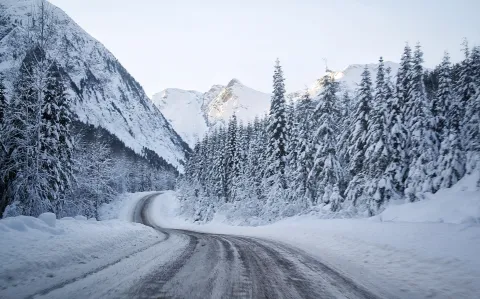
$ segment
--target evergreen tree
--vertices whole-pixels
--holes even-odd
[[[376,80],[375,93],[372,103],[366,139],[365,163],[368,180],[368,206],[370,214],[376,214],[382,205],[389,201],[396,193],[394,189],[390,178],[386,173],[387,167],[391,158],[388,149],[388,125],[387,121],[389,112],[388,108],[388,104],[391,100],[392,95],[389,85],[389,79],[387,76],[382,57],[380,57]]]
[[[463,115],[457,115],[462,111],[459,100],[455,97],[452,90],[450,57],[446,52],[440,67],[439,80],[439,87],[437,92],[436,101],[437,123],[437,132],[442,134],[442,139],[437,169],[438,177],[435,181],[435,187],[437,190],[441,188],[448,188],[460,180],[463,176],[465,172],[465,161],[464,152],[462,146],[460,132],[461,126],[460,121]]]
[[[403,55],[402,55],[400,63],[400,67],[397,73],[395,92],[398,104],[402,109],[402,120],[404,124],[408,126],[412,120],[408,117],[414,114],[411,111],[415,103],[411,101],[412,87],[412,55],[410,46],[407,44],[404,49]]]
[[[55,205],[55,211],[59,212],[62,210],[64,195],[71,188],[73,177],[73,164],[72,160],[73,142],[70,130],[71,117],[69,102],[61,76],[57,66],[54,62],[50,68],[50,73],[46,88],[44,102],[42,109],[42,125],[41,132],[43,141],[41,150],[46,158],[44,162],[49,174],[49,182],[51,190],[49,198]]]
[[[335,187],[337,187],[343,181],[344,177],[343,169],[338,160],[338,156],[336,147],[339,130],[338,123],[340,116],[340,112],[338,108],[338,100],[336,96],[338,89],[338,82],[335,82],[333,76],[328,74],[322,78],[323,89],[319,96],[318,104],[313,112],[312,121],[314,125],[313,130],[313,135],[314,163],[308,178],[310,191],[314,194],[314,199],[316,203],[332,204],[330,209],[337,210],[340,202],[331,202],[331,196]]]
[[[277,199],[283,195],[277,193],[286,188],[285,175],[286,142],[287,134],[285,92],[283,73],[279,60],[277,58],[273,79],[273,88],[274,86],[270,109],[268,129],[268,134],[269,142],[267,151],[268,151],[266,175],[266,186],[269,187],[272,192],[272,198]]]
[[[307,90],[305,93],[299,101],[296,111],[296,119],[297,121],[295,133],[296,139],[296,146],[294,150],[295,154],[295,158],[292,162],[292,167],[293,171],[291,189],[291,198],[299,203],[299,205],[305,208],[313,204],[313,194],[307,193],[308,179],[309,174],[313,167],[313,156],[314,152],[313,148],[313,144],[311,140],[312,124],[312,114],[315,107]]]
[[[227,137],[225,151],[225,167],[226,189],[226,201],[233,201],[233,184],[238,175],[238,167],[237,144],[237,121],[235,113],[230,120],[228,126]]]
[[[404,190],[404,184],[406,173],[408,168],[406,150],[408,135],[404,121],[404,110],[405,104],[400,93],[394,92],[389,83],[389,78],[387,81],[387,93],[392,95],[386,97],[390,99],[387,103],[387,109],[388,113],[386,121],[387,127],[387,151],[390,155],[390,159],[386,171],[386,176],[387,180],[392,182],[392,188],[396,194],[402,195]],[[397,88],[398,86],[398,79],[397,81]]]
[[[349,149],[348,151],[351,134],[352,125],[351,127],[352,117],[352,101],[348,92],[349,91],[345,91],[342,97],[342,112],[341,110],[342,117],[340,121],[340,135],[337,147],[340,162],[343,167],[348,167],[350,162]],[[345,191],[347,184],[350,179],[350,175],[348,171],[345,174],[345,179],[343,184],[338,187],[341,193]]]
[[[460,80],[457,90],[459,94],[462,107],[466,107],[464,111],[464,118],[462,122],[463,134],[463,140],[464,148],[467,154],[467,171],[470,173],[479,167],[480,167],[480,47],[474,47],[470,55],[466,49],[467,56],[462,63],[462,68]]]
[[[354,205],[364,204],[365,199],[366,171],[365,157],[367,148],[366,145],[369,119],[371,111],[371,105],[373,101],[371,76],[367,67],[366,66],[362,74],[362,79],[357,92],[357,97],[356,104],[352,126],[349,145],[348,149],[350,158],[350,163],[348,168],[350,175],[352,178],[350,181],[346,191],[346,199]]]
[[[268,141],[266,129],[266,119],[260,120],[256,117],[253,126],[253,135],[249,146],[247,164],[248,162],[248,172],[250,175],[252,185],[251,186],[253,190],[252,197],[259,200],[264,198],[265,192],[263,187],[262,180],[266,168],[265,164],[266,158],[266,152]]]
[[[410,81],[411,88],[408,97],[408,104],[406,112],[406,117],[409,122],[407,123],[411,131],[409,144],[410,162],[409,170],[406,182],[407,189],[406,191],[407,200],[412,201],[418,200],[422,193],[427,192],[436,192],[433,184],[435,173],[436,160],[438,152],[438,140],[434,131],[431,112],[432,110],[431,104],[428,99],[425,92],[422,62],[423,64],[423,54],[418,44],[415,50],[414,58],[412,62],[413,66]]]

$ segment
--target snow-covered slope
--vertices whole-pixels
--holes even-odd
[[[225,125],[230,117],[235,113],[239,121],[246,122],[253,121],[255,117],[265,115],[269,111],[271,95],[249,88],[236,79],[232,79],[226,86],[215,85],[206,93],[176,89],[167,89],[154,95],[152,99],[154,103],[167,118],[175,129],[192,148],[197,139],[202,137],[207,131],[216,126]],[[340,82],[342,91],[347,90],[353,92],[360,81],[365,65],[359,64],[353,64],[341,71],[333,72],[334,77]],[[322,90],[321,80],[317,79],[307,90],[313,98]],[[399,64],[392,62],[385,62],[385,67],[391,67],[392,78],[398,72]],[[288,93],[287,99],[295,101],[303,94],[304,90]],[[367,64],[373,80],[376,76],[378,64]]]
[[[219,85],[215,85],[208,91],[204,93],[193,91],[189,91],[178,89],[167,89],[154,95],[152,101],[168,119],[174,128],[192,148],[196,140],[200,138],[211,128],[225,125],[230,117],[235,113],[239,121],[247,123],[253,121],[256,116],[261,116],[268,111],[270,103],[270,95],[265,93],[259,92],[244,85],[237,79],[233,79],[225,86]]]
[[[189,91],[178,89],[170,88],[154,95],[152,99],[155,105],[161,110],[163,114],[173,127],[191,148],[197,140],[201,139],[208,129],[205,117],[203,113],[201,113],[203,104],[203,94],[196,91]]]
[[[56,58],[71,80],[69,92],[75,100],[74,112],[82,122],[103,127],[117,136],[129,147],[140,153],[143,147],[151,149],[182,172],[182,162],[185,158],[186,145],[163,116],[159,109],[149,100],[141,86],[103,45],[88,34],[60,9],[51,4],[52,13],[59,22],[55,33],[59,47],[51,47],[50,56]],[[0,5],[0,72],[3,72],[7,80],[6,85],[10,86],[19,68],[26,51],[26,46],[21,42],[27,33],[25,28],[28,23],[28,17],[37,2],[33,0],[1,0]]]
[[[209,125],[225,124],[231,116],[235,113],[239,121],[248,122],[253,121],[256,116],[260,116],[267,112],[270,106],[270,94],[263,93],[250,88],[244,85],[238,79],[232,79],[227,85],[208,105],[207,112],[206,110]]]

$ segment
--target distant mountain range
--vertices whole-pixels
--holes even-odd
[[[226,85],[214,85],[209,91],[205,92],[169,88],[153,95],[152,100],[183,139],[192,147],[198,139],[200,139],[213,127],[225,125],[230,117],[235,113],[239,121],[246,123],[253,121],[256,116],[262,117],[269,111],[271,95],[253,89],[244,85],[237,79],[233,79]],[[336,80],[340,82],[342,90],[354,91],[361,78],[365,65],[355,64],[349,66],[342,71],[332,72]],[[321,80],[317,79],[307,90],[314,99],[322,89]],[[295,101],[306,91],[302,90],[287,94],[287,99]],[[385,62],[385,66],[391,68],[393,77],[397,72],[400,64],[392,62]],[[372,72],[372,80],[376,75],[378,64],[367,64],[368,69]]]

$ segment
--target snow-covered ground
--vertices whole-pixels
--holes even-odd
[[[0,220],[0,298],[22,298],[33,294],[48,287],[54,287],[96,271],[107,266],[111,266],[128,256],[140,253],[163,239],[162,235],[153,229],[142,225],[120,220],[97,221],[80,216],[56,220],[54,214],[43,214],[38,218],[23,216],[7,218]],[[139,193],[132,197],[125,196],[117,203],[122,203],[125,208],[115,208],[116,213],[128,218],[128,210],[134,206],[135,200],[139,197]],[[103,218],[108,218],[107,213]],[[111,209],[105,208],[105,212]],[[134,199],[129,202],[128,198]]]
[[[212,222],[203,225],[193,224],[178,215],[180,204],[175,191],[167,191],[158,196],[150,207],[150,218],[155,220],[159,226],[167,228],[179,228],[212,233],[244,235],[276,240],[296,246],[365,287],[393,297],[404,298],[477,298],[480,291],[480,193],[474,185],[478,178],[468,176],[454,187],[429,196],[429,200],[412,204],[394,205],[386,209],[381,215],[367,219],[320,219],[314,215],[292,217],[270,225],[251,227],[226,225],[220,214]],[[124,289],[138,281],[153,267],[158,267],[182,251],[186,240],[178,239],[162,242],[162,235],[150,228],[139,224],[130,223],[136,203],[151,192],[124,195],[101,209],[101,217],[104,221],[87,220],[81,217],[56,220],[50,214],[37,218],[21,216],[0,220],[0,298],[14,298],[40,294],[47,289],[54,290],[45,296],[61,297],[78,292],[92,292],[98,297],[104,290],[101,284],[109,284],[109,290]],[[97,289],[86,288],[93,280],[102,280]],[[68,283],[68,288],[61,287]]]
[[[178,217],[179,203],[174,192],[166,192],[157,198],[150,210],[152,219],[156,219],[158,225],[165,227],[180,228],[212,233],[236,234],[260,237],[284,242],[298,247],[315,256],[338,271],[370,289],[381,290],[381,293],[392,294],[400,298],[477,298],[480,293],[480,216],[480,192],[472,188],[477,177],[467,177],[452,189],[448,189],[431,196],[429,200],[411,204],[397,205],[387,208],[381,215],[367,219],[319,219],[315,216],[302,216],[290,218],[270,225],[254,227],[231,226],[224,223],[220,215],[210,223],[202,225],[193,224]]]

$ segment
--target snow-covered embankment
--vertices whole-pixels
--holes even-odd
[[[480,291],[480,192],[476,186],[478,176],[468,176],[452,188],[441,191],[434,195],[430,195],[428,200],[415,203],[394,205],[386,209],[381,215],[367,219],[319,219],[317,215],[309,215],[293,217],[273,224],[255,227],[232,226],[225,223],[225,217],[219,215],[210,223],[203,225],[193,224],[181,219],[178,213],[179,203],[174,192],[166,192],[158,197],[151,208],[151,218],[156,219],[160,226],[193,230],[205,232],[244,235],[271,239],[290,244],[304,250],[353,280],[371,290],[378,290],[388,298],[392,297],[405,298],[477,298]]]
[[[128,256],[145,249],[162,240],[162,236],[152,228],[143,225],[120,220],[114,220],[98,221],[80,216],[72,218],[55,219],[54,213],[42,214],[39,218],[23,216],[0,219],[0,298],[15,298],[24,297],[48,286],[54,286],[79,277],[103,267],[113,264]],[[125,195],[119,200],[102,208],[102,218],[111,218],[112,214],[119,215],[125,220],[129,220],[129,216],[136,203],[145,193]]]

